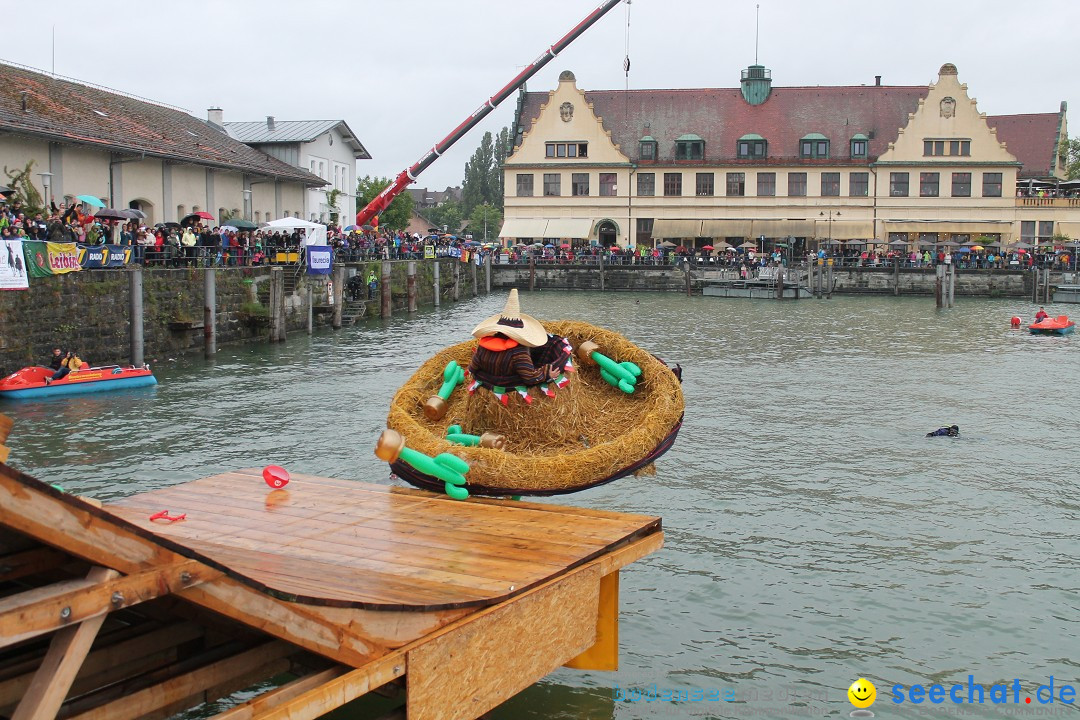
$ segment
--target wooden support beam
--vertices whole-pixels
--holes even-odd
[[[245,682],[253,674],[266,676],[286,671],[290,664],[285,658],[298,651],[296,647],[280,641],[273,641],[182,674],[73,716],[67,720],[134,720],[182,704],[189,707],[192,698],[201,703],[208,688],[228,684],[231,679],[243,678]]]
[[[105,613],[93,616],[77,625],[63,628],[53,637],[48,651],[13,716],[11,720],[51,720],[55,718],[105,618]],[[115,570],[96,567],[88,572],[87,581],[96,584],[104,583],[118,576]]]
[[[106,647],[94,650],[88,655],[72,686],[72,694],[82,694],[142,672],[152,671],[177,661],[178,655],[178,646],[203,636],[203,629],[196,624],[191,622],[172,625],[120,641]],[[4,709],[13,706],[26,692],[35,673],[31,671],[0,681],[0,716]],[[35,660],[34,666],[40,665],[40,660]]]
[[[290,703],[299,696],[322,686],[327,683],[340,677],[352,669],[346,666],[338,665],[333,668],[303,676],[216,715],[212,716],[209,720],[253,720],[262,716],[266,713]]]
[[[0,647],[5,647],[63,627],[152,599],[186,587],[200,584],[221,574],[193,560],[185,560],[168,566],[104,581],[94,581],[89,576],[84,580],[62,582],[28,591],[0,600]]]
[[[6,441],[14,422],[9,416],[0,414],[0,463],[6,462],[9,455],[10,449],[5,446]]]
[[[0,558],[0,583],[18,579],[54,569],[70,560],[69,556],[55,549],[47,547],[40,547],[15,553]]]

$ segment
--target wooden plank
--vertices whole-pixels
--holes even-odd
[[[599,671],[618,671],[618,611],[619,573],[616,571],[600,578],[599,603],[596,621],[596,641],[591,647],[565,664],[569,668]]]
[[[5,647],[57,629],[167,594],[183,587],[197,585],[220,574],[193,560],[183,560],[169,566],[101,582],[90,580],[64,582],[23,592],[0,600],[0,647]]]
[[[105,618],[103,614],[98,614],[74,626],[62,628],[53,638],[47,653],[11,719],[13,720],[50,720],[55,718]],[[95,584],[102,584],[118,576],[116,571],[95,566],[88,574],[87,580]]]
[[[410,720],[472,720],[519,692],[592,645],[595,639],[600,573],[598,568],[590,565],[522,597],[493,609],[454,632],[424,643],[409,652],[407,716]]]
[[[5,443],[14,424],[14,420],[10,417],[4,414],[0,414],[0,444]]]
[[[5,582],[22,578],[56,568],[69,560],[69,556],[55,549],[47,547],[39,547],[33,549],[8,555],[0,559],[0,582]]]
[[[274,641],[180,675],[73,716],[68,720],[134,720],[176,703],[196,696],[215,684],[222,683],[229,679],[243,676],[296,652],[296,648],[279,641]]]
[[[253,720],[268,712],[293,702],[298,696],[318,688],[350,671],[347,667],[339,665],[332,668],[301,677],[213,716],[208,720]]]
[[[10,448],[0,443],[0,463],[5,463],[8,458],[10,454]]]

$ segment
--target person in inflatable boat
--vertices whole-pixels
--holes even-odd
[[[957,425],[950,425],[952,426],[938,428],[937,430],[927,433],[926,437],[931,437],[944,436],[955,437],[959,436],[959,429]]]
[[[503,311],[488,318],[475,327],[471,334],[479,340],[468,369],[474,380],[489,388],[543,385],[550,382],[559,382],[565,371],[570,369],[571,346],[565,338],[549,334],[538,320],[521,312],[517,289],[512,289]]]

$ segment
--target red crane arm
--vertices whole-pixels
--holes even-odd
[[[403,171],[366,206],[356,214],[356,224],[361,226],[368,223],[377,215],[387,208],[394,198],[424,170],[508,97],[604,15],[623,0],[606,0],[562,38],[550,47],[498,92],[491,97],[418,161],[407,169]]]

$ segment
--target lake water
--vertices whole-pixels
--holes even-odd
[[[1080,685],[1077,454],[1080,437],[1080,337],[1038,337],[1008,328],[1010,315],[1034,316],[1030,302],[960,300],[954,310],[936,311],[932,299],[840,298],[783,303],[670,295],[523,292],[523,310],[542,319],[578,318],[619,331],[685,370],[686,420],[677,444],[658,464],[655,478],[623,480],[575,495],[547,501],[661,515],[667,536],[665,549],[624,569],[621,593],[621,669],[614,674],[560,670],[493,713],[492,718],[777,717],[848,715],[846,687],[861,675],[878,686],[877,716],[965,711],[983,718],[1033,709],[1073,715],[1074,705],[1022,705],[1044,683]],[[11,438],[12,464],[40,478],[106,500],[235,468],[277,463],[296,471],[387,483],[387,468],[371,454],[394,390],[436,349],[466,338],[474,323],[501,308],[505,295],[497,294],[426,312],[313,336],[297,335],[281,346],[225,347],[214,361],[161,359],[154,367],[162,384],[152,389],[2,406],[18,420]],[[983,685],[1021,680],[1021,705],[893,705],[891,686],[967,683],[969,674]],[[656,692],[700,689],[703,701],[673,702],[618,699],[655,686]],[[927,431],[954,422],[962,429],[959,439],[923,437]],[[335,717],[364,718],[364,709],[349,708]]]

